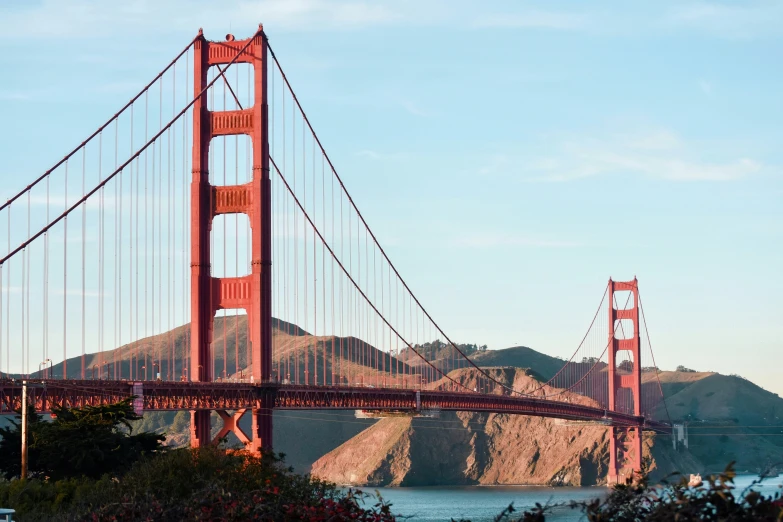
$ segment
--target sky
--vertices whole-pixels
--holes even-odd
[[[783,94],[783,2],[611,2],[513,1],[507,2],[318,0],[206,2],[3,0],[0,4],[0,158],[0,182],[4,194],[22,187],[69,151],[149,81],[202,28],[209,39],[221,39],[227,32],[246,38],[261,23],[329,154],[376,235],[421,301],[452,339],[500,348],[523,344],[552,355],[568,356],[582,337],[608,281],[638,279],[658,366],[737,373],[781,395],[780,365],[783,360]]]

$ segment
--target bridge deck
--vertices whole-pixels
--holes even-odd
[[[136,395],[140,401],[139,406],[148,411],[205,410],[233,410],[249,408],[262,408],[264,404],[272,404],[275,409],[338,410],[415,411],[439,409],[443,411],[471,411],[528,415],[574,420],[603,420],[614,426],[643,426],[654,431],[669,431],[670,425],[629,414],[576,404],[528,397],[519,397],[480,393],[385,388],[284,385],[268,383],[260,384],[237,382],[199,382],[84,380],[28,380],[28,399],[38,412],[49,412],[53,406],[77,407],[111,403]],[[0,414],[11,414],[21,406],[21,381],[4,379],[0,383]]]

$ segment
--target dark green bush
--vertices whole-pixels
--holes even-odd
[[[553,508],[567,506],[574,510],[580,510],[588,522],[658,522],[681,521],[736,522],[770,522],[783,520],[783,502],[779,491],[771,496],[762,495],[750,487],[738,492],[735,488],[733,481],[736,475],[731,463],[723,473],[708,477],[707,481],[696,487],[689,487],[687,480],[683,477],[678,481],[655,487],[650,485],[644,476],[636,482],[616,486],[605,499],[596,499],[586,502],[573,502],[566,504],[538,505],[533,509],[515,517],[513,504],[496,518],[496,522],[544,522]]]
[[[366,508],[363,503],[372,497],[359,491],[342,492],[331,484],[297,474],[283,467],[281,459],[273,454],[255,456],[242,451],[232,451],[211,446],[197,449],[180,449],[145,458],[133,465],[126,474],[118,478],[107,476],[98,479],[84,477],[50,481],[40,479],[0,481],[0,505],[9,506],[17,510],[22,521],[52,520],[79,521],[98,520],[128,521],[149,520],[168,521],[193,520],[227,521],[238,520],[329,520],[393,521],[389,506],[380,501]]]
[[[66,409],[53,408],[54,419],[50,422],[45,421],[30,408],[28,418],[28,469],[30,477],[48,477],[55,480],[83,476],[97,478],[107,473],[112,474],[122,473],[144,455],[161,451],[165,436],[152,433],[133,433],[130,422],[142,418],[133,411],[131,398],[118,403],[104,406]],[[19,421],[11,421],[11,426],[0,428],[0,473],[9,479],[20,475],[21,449],[21,431]]]

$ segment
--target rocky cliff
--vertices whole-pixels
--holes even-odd
[[[408,417],[385,418],[319,459],[312,465],[312,475],[341,484],[380,486],[391,485],[400,486],[494,484],[549,485],[594,485],[604,482],[608,465],[608,430],[605,426],[582,424],[538,417],[464,412],[447,412],[438,418]],[[702,465],[687,454],[672,451],[668,437],[658,445],[653,434],[646,434],[644,442],[644,456],[650,458],[653,479],[679,469],[688,472],[701,471]],[[532,391],[541,385],[523,369],[490,369],[497,379],[504,380],[518,390]],[[451,373],[464,383],[475,377],[469,369]],[[564,397],[570,401],[588,404],[590,399],[564,392]]]

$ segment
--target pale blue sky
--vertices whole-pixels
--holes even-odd
[[[654,347],[660,367],[686,366],[743,375],[780,394],[783,341],[783,71],[783,2],[590,2],[547,2],[325,1],[313,0],[233,2],[173,1],[1,1],[0,6],[0,146],[3,195],[18,188],[50,166],[126,102],[203,27],[207,37],[218,39],[230,31],[243,38],[261,22],[336,166],[381,241],[423,303],[453,338],[500,348],[520,343],[550,354],[568,356],[580,339],[609,279],[639,278]]]

